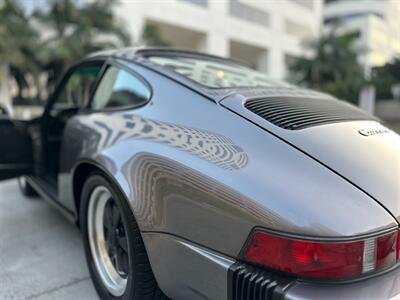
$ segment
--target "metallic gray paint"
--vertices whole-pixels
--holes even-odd
[[[324,164],[370,195],[385,207],[395,217],[400,221],[400,136],[377,122],[373,121],[359,121],[330,124],[312,127],[294,132],[277,127],[249,111],[242,106],[245,97],[240,94],[223,100],[222,104],[269,131],[277,135],[289,143],[294,145],[306,153]],[[368,136],[359,132],[370,132]]]
[[[229,268],[234,262],[233,260],[192,243],[167,234],[157,233],[144,233],[143,238],[148,252],[162,253],[162,255],[153,255],[150,259],[151,265],[162,290],[172,299],[183,299],[198,300],[211,299],[220,300],[227,299],[227,273]]]
[[[198,248],[184,246],[183,259],[174,261],[180,277],[188,282],[171,282],[169,269],[159,267],[170,265],[174,254],[172,249],[179,248],[190,241],[219,253],[224,257],[236,258],[253,228],[259,226],[284,232],[315,237],[341,238],[373,233],[398,226],[396,220],[376,201],[346,178],[351,171],[340,176],[317,160],[326,161],[334,169],[346,163],[348,171],[352,168],[351,156],[345,156],[342,145],[333,142],[342,138],[349,143],[354,139],[355,146],[362,154],[365,146],[381,148],[387,146],[364,144],[346,130],[358,128],[360,122],[314,127],[289,136],[287,132],[257,119],[252,119],[271,132],[266,131],[216,103],[168,78],[142,66],[124,63],[132,70],[141,74],[153,86],[153,97],[146,106],[128,111],[83,112],[70,120],[65,129],[61,154],[59,200],[64,206],[76,210],[73,194],[73,174],[78,162],[90,161],[104,169],[118,185],[129,202],[144,236],[146,246],[157,280],[169,295],[177,295],[176,299],[219,299],[222,289],[208,295],[205,287],[217,283],[226,284],[221,275],[215,279],[209,276],[208,272],[217,268],[222,275],[223,271],[211,260],[204,264],[195,259]],[[388,187],[393,193],[398,186],[379,165],[379,160],[374,160],[374,167],[367,167],[370,181],[377,182],[377,187],[368,190],[371,195]],[[376,169],[388,179],[389,183],[374,180],[372,169]],[[163,233],[179,237],[183,242],[167,242]],[[394,162],[398,157],[388,141],[389,152]],[[308,156],[302,151],[293,147],[290,142],[313,153]],[[157,245],[162,245],[170,255],[161,255]],[[183,285],[194,288],[180,291],[176,288]],[[361,168],[360,161],[355,158],[354,168]],[[329,154],[335,157],[329,158],[327,147],[334,147]],[[359,178],[366,178],[367,174],[359,174]],[[240,109],[235,101],[235,111]],[[336,138],[329,139],[329,133]],[[195,275],[188,272],[195,269]]]
[[[346,300],[364,300],[368,299],[381,300],[392,299],[390,300],[400,299],[400,268],[383,275],[358,282],[340,285],[327,285],[303,283],[297,283],[289,289],[285,296],[284,300],[304,300],[308,299],[329,300],[335,300],[339,299]]]
[[[90,128],[97,128],[104,134],[101,138],[97,145],[98,150],[111,146],[123,140],[130,139],[146,140],[166,145],[195,155],[202,159],[228,170],[233,170],[245,167],[248,162],[248,157],[241,147],[235,144],[229,139],[223,136],[202,130],[196,129],[144,118],[131,112],[128,112],[116,118],[114,114],[103,114],[102,120],[90,119],[82,120],[82,124]]]

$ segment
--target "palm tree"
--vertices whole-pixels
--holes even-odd
[[[292,74],[292,79],[298,83],[333,94],[340,98],[355,102],[358,98],[358,93],[365,81],[363,71],[361,66],[357,60],[357,54],[354,48],[355,35],[338,35],[334,30],[314,41],[308,42],[307,45],[314,55],[311,59],[301,58],[297,59],[294,64],[290,67]]]
[[[163,38],[159,28],[156,24],[147,23],[144,28],[143,30],[141,39],[144,41],[147,46],[163,46],[165,47],[170,45]]]
[[[34,53],[34,49],[38,43],[38,33],[30,26],[28,26],[29,20],[24,11],[21,7],[19,2],[14,0],[2,0],[0,3],[0,102],[11,104],[11,101],[8,86],[8,80],[12,75],[20,85],[20,92],[24,83],[24,75],[26,71],[34,72],[38,70],[34,60],[25,59]]]
[[[372,71],[372,81],[376,88],[377,99],[392,99],[394,95],[392,93],[392,86],[400,84],[400,58],[396,58],[390,62],[389,62],[382,66],[374,68]]]
[[[118,46],[130,44],[130,37],[124,29],[121,24],[117,22],[113,14],[113,9],[116,4],[116,0],[108,0],[88,1],[82,4],[75,0],[48,0],[50,9],[43,11],[39,10],[34,13],[34,17],[38,20],[45,30],[49,31],[43,43],[44,47],[40,53],[40,59],[44,64],[45,69],[49,72],[49,84],[51,85],[58,80],[60,76],[73,62],[91,52],[106,48],[110,48]]]

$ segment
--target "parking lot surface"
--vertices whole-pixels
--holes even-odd
[[[39,197],[32,200],[24,198],[19,191],[17,182],[13,180],[0,183],[0,300],[80,300],[98,299],[88,274],[79,230],[63,218],[61,214]]]

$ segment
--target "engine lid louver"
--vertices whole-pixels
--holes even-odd
[[[362,120],[378,120],[365,112],[357,108],[342,101],[331,99],[326,99],[296,98],[291,97],[283,98],[272,98],[253,99],[247,100],[244,105],[247,109],[275,125],[288,130],[297,130],[319,125],[340,122]]]

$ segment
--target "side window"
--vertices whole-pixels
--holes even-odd
[[[111,65],[106,71],[94,95],[92,105],[92,109],[97,110],[112,108],[118,108],[139,106],[145,104],[150,99],[151,93],[149,88],[139,79],[133,75],[125,71]]]
[[[99,75],[102,65],[98,64],[100,65],[83,66],[76,68],[68,78],[66,83],[65,83],[52,106],[51,110],[56,112],[61,111],[66,109],[75,108],[85,107],[88,103],[91,92],[93,89],[98,75]]]

